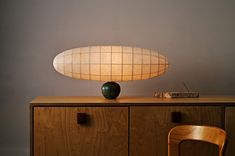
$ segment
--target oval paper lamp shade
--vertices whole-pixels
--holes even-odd
[[[109,81],[121,81],[140,80],[152,78],[160,75],[165,72],[169,65],[166,57],[163,55],[155,51],[147,49],[131,47],[123,46],[91,46],[85,47],[77,48],[65,51],[59,54],[54,58],[53,65],[56,71],[57,71],[63,75],[73,78],[80,79],[88,80]]]

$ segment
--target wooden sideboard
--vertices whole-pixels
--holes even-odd
[[[186,98],[167,99],[148,97],[121,97],[115,100],[108,100],[101,97],[38,97],[31,102],[30,107],[30,120],[31,156],[167,156],[167,135],[170,129],[176,125],[185,124],[210,125],[224,128],[228,132],[229,138],[226,150],[226,156],[235,156],[235,97],[217,96],[218,97]],[[217,156],[218,150],[216,146],[207,143],[186,141],[181,144],[181,152],[182,156]]]

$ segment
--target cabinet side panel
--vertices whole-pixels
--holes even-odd
[[[222,125],[221,115],[222,111],[221,107],[195,106],[158,106],[160,107],[155,106],[153,107],[131,107],[130,114],[130,150],[131,156],[167,156],[167,139],[168,133],[170,129],[177,125],[184,124],[208,125],[221,127]],[[217,156],[218,152],[217,147],[213,145],[209,145],[202,143],[186,142],[181,144],[181,155],[184,156],[209,156]],[[182,119],[180,123],[171,123],[171,112],[180,112],[182,116]]]
[[[225,155],[228,156],[234,156],[235,154],[235,107],[226,107],[225,110],[225,129],[228,134],[228,141],[225,151]]]
[[[34,111],[34,156],[102,156],[128,156],[128,107],[37,107]],[[81,125],[77,123],[77,113],[84,113],[88,114],[87,124]]]

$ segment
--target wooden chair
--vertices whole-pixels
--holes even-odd
[[[219,156],[223,156],[224,147],[226,142],[227,137],[226,132],[222,129],[215,127],[206,126],[186,125],[180,125],[182,126],[177,126],[171,129],[168,135],[168,156],[180,156],[180,144],[182,141],[189,140],[202,141],[214,144],[218,146],[219,148]]]

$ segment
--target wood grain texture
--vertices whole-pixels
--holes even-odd
[[[111,107],[113,108],[107,107],[65,107],[35,107],[34,114],[34,156],[128,156],[128,107]],[[89,124],[85,125],[79,125],[76,120],[78,112],[89,114]]]
[[[201,141],[217,145],[219,149],[219,153],[218,154],[219,156],[223,156],[223,152],[226,141],[227,136],[226,132],[222,129],[217,127],[210,126],[186,125],[179,125],[181,126],[177,126],[171,129],[168,135],[168,156],[180,156],[180,144],[184,141],[190,140],[195,141]]]
[[[46,96],[40,97],[35,98],[31,103],[32,106],[45,106],[53,104],[54,105],[66,104],[68,105],[85,104],[102,105],[100,104],[118,105],[122,106],[128,104],[134,105],[143,104],[153,104],[155,105],[170,104],[174,105],[179,104],[183,105],[194,104],[198,104],[196,105],[203,104],[213,104],[213,105],[217,104],[221,105],[228,104],[235,104],[235,96],[211,96],[196,98],[175,98],[169,99],[165,98],[145,97],[121,97],[114,100],[110,100],[106,99],[103,97],[89,97],[91,96],[85,97],[81,97],[73,96],[75,97],[69,96]]]
[[[186,106],[164,107],[159,107],[155,106],[151,107],[135,107],[131,107],[130,112],[130,150],[131,156],[167,156],[167,136],[170,129],[179,124],[174,123],[171,122],[171,112],[182,112],[182,121],[180,124],[185,124],[208,125],[222,127],[222,117],[221,115],[222,111],[222,107],[203,106],[205,107],[194,106],[184,107]],[[212,145],[208,145],[204,143],[196,143],[187,141],[181,144],[182,152],[182,156],[209,156],[207,155],[214,156],[218,154],[216,146]]]
[[[235,154],[235,107],[226,107],[225,112],[225,129],[228,134],[228,142],[225,153],[226,156],[234,156]]]

